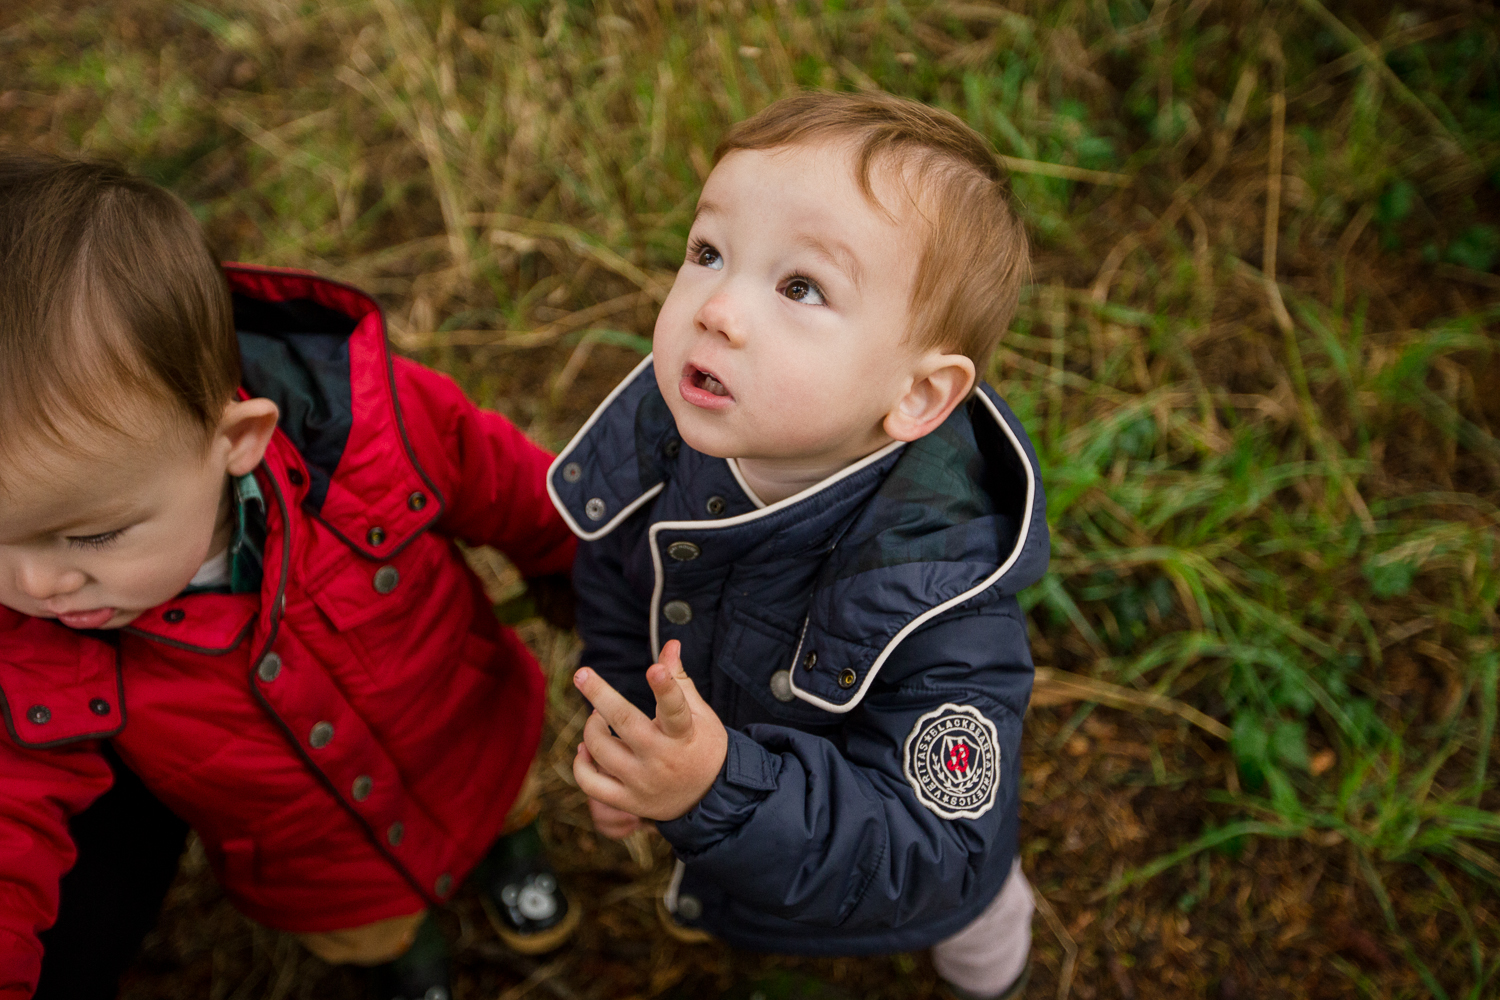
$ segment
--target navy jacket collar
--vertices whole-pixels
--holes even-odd
[[[1049,554],[1044,498],[1034,452],[1018,420],[987,384],[933,433],[909,445],[892,444],[793,497],[761,508],[742,486],[731,463],[692,451],[680,438],[647,359],[607,397],[549,469],[548,492],[570,527],[584,540],[602,539],[665,490],[684,491],[693,502],[672,507],[697,512],[693,519],[651,522],[650,534],[659,592],[662,554],[674,543],[712,532],[715,561],[782,558],[800,552],[823,561],[791,668],[792,689],[800,699],[834,713],[852,710],[902,640],[929,619],[989,592],[1012,595],[1042,576]],[[651,609],[652,651],[658,652],[656,602]]]

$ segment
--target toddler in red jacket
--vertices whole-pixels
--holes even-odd
[[[548,456],[502,417],[476,409],[451,380],[388,353],[379,307],[360,291],[304,273],[216,265],[188,208],[162,189],[108,166],[15,155],[0,157],[0,741],[0,997],[107,998],[157,912],[190,824],[231,900],[250,918],[293,934],[324,960],[374,966],[375,997],[443,1000],[448,992],[446,946],[427,915],[473,873],[498,932],[515,949],[536,953],[560,945],[579,918],[560,893],[521,795],[541,734],[544,684],[537,662],[494,612],[454,541],[497,546],[533,581],[568,573],[575,542],[544,493]]]

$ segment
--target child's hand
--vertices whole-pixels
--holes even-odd
[[[682,816],[701,800],[715,781],[726,757],[728,737],[723,725],[682,669],[679,643],[673,639],[663,648],[661,662],[650,667],[646,675],[657,701],[656,719],[649,719],[594,672],[584,667],[575,673],[574,683],[596,708],[586,724],[573,769],[579,786],[591,799],[639,817],[665,821]]]
[[[640,817],[592,798],[588,801],[591,818],[598,833],[614,840],[621,840],[643,827]],[[585,748],[582,753],[588,753]]]

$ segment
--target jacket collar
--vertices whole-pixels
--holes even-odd
[[[909,445],[890,445],[795,496],[759,507],[742,487],[728,500],[728,487],[740,479],[731,463],[697,454],[682,442],[658,389],[649,356],[610,394],[556,459],[548,474],[548,492],[570,527],[584,540],[601,539],[665,489],[721,490],[728,501],[719,519],[654,522],[649,530],[657,583],[651,610],[652,652],[659,652],[656,629],[663,576],[662,549],[688,532],[714,532],[715,543],[775,535],[815,546],[819,532],[828,533],[828,547],[790,668],[812,658],[813,668],[790,670],[794,695],[833,713],[854,709],[900,642],[930,619],[990,591],[1012,595],[1042,576],[1050,553],[1044,499],[1034,451],[1017,418],[987,384],[933,433]]]

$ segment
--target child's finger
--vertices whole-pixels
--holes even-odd
[[[574,673],[574,684],[622,740],[633,747],[648,737],[654,730],[646,716],[593,670],[584,667]]]
[[[634,755],[628,745],[610,732],[610,726],[599,711],[594,711],[586,721],[580,746],[588,752],[598,768],[616,779],[627,779],[634,764]]]
[[[670,663],[666,654],[676,645],[675,641],[664,650],[663,661],[648,669],[647,679],[656,697],[657,709],[655,721],[662,733],[670,738],[678,739],[688,737],[693,730],[692,708],[676,674],[681,672],[680,659]]]
[[[580,789],[589,797],[617,809],[629,812],[630,793],[618,780],[601,771],[587,747],[581,744],[573,764],[573,773]]]

